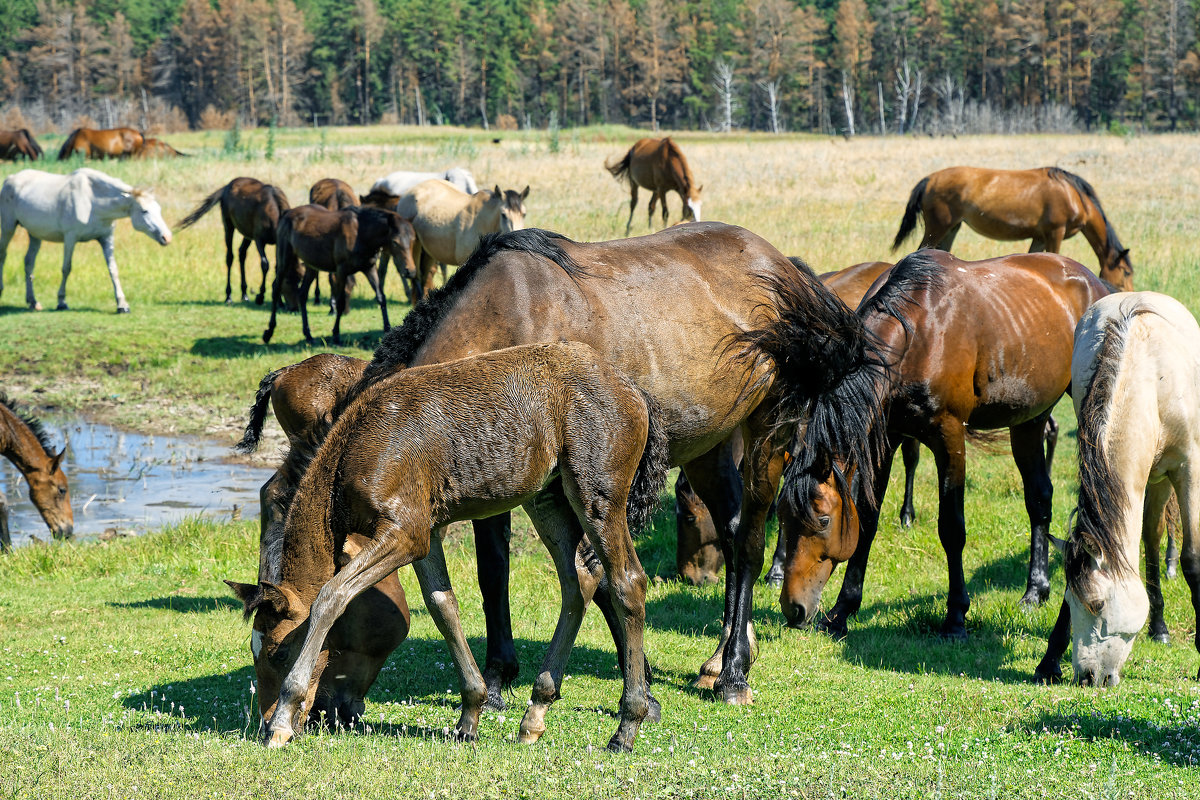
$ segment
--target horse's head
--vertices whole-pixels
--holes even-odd
[[[389,213],[388,217],[389,229],[389,235],[388,245],[392,260],[398,269],[402,264],[407,275],[414,278],[417,272],[413,254],[413,247],[416,241],[415,231],[410,221],[395,213]]]
[[[524,202],[528,195],[530,190],[528,185],[520,194],[514,190],[501,190],[497,184],[492,191],[492,201],[500,202],[500,232],[509,232],[523,229],[525,225],[526,206]]]
[[[73,514],[70,504],[70,496],[68,482],[61,465],[66,449],[55,455],[51,455],[45,463],[25,474],[29,486],[30,498],[56,539],[70,539],[73,534]]]
[[[164,246],[168,245],[172,239],[171,231],[163,218],[160,206],[152,194],[146,191],[135,189],[130,194],[132,201],[130,212],[130,217],[133,227]]]
[[[1130,292],[1135,290],[1132,279],[1133,269],[1128,248],[1111,249],[1100,270],[1099,277],[1117,287],[1122,291]]]
[[[685,220],[694,221],[701,221],[701,205],[702,201],[700,196],[703,186],[701,185],[690,190],[684,204],[684,208],[683,215]]]
[[[1138,572],[1105,556],[1092,538],[1075,527],[1066,543],[1056,539],[1055,543],[1064,552],[1067,582],[1066,598],[1070,607],[1072,636],[1072,658],[1075,682],[1082,685],[1115,686],[1120,682],[1120,671],[1131,651],[1135,638],[1145,623],[1149,610],[1149,600]]]

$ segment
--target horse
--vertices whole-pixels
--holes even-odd
[[[923,217],[925,231],[920,247],[936,247],[949,252],[963,221],[981,235],[1004,242],[1031,238],[1030,252],[1059,252],[1062,241],[1082,231],[1100,261],[1100,277],[1124,291],[1133,291],[1133,269],[1128,249],[1123,247],[1092,186],[1079,176],[1056,167],[1021,170],[1003,170],[969,167],[953,167],[934,172],[917,183],[910,195],[892,250],[896,251],[915,228],[918,213]]]
[[[327,725],[350,725],[362,718],[366,694],[389,656],[407,636],[411,623],[406,597],[396,573],[390,574],[351,602],[326,639],[330,660],[320,675],[315,700],[309,715],[311,723],[324,718]],[[335,403],[361,375],[367,361],[323,352],[301,362],[268,373],[259,384],[244,436],[234,449],[247,454],[257,449],[269,406],[290,441],[303,441],[312,434]],[[259,582],[268,579],[283,545],[278,538],[294,486],[282,466],[260,489],[260,537]],[[369,542],[363,536],[351,535],[344,546],[339,566],[355,555]],[[261,653],[261,637],[255,634],[251,645],[254,658]]]
[[[649,706],[643,647],[646,579],[629,534],[649,520],[666,475],[666,441],[653,401],[588,346],[573,341],[513,347],[437,365],[406,369],[374,382],[354,397],[316,448],[293,446],[286,469],[302,474],[284,522],[278,571],[257,585],[233,584],[263,644],[254,666],[264,691],[279,685],[278,699],[265,712],[267,745],[278,748],[292,739],[304,708],[311,705],[314,670],[322,665],[325,635],[352,597],[405,564],[414,564],[431,612],[450,647],[462,681],[462,709],[456,735],[473,741],[486,690],[455,614],[444,619],[437,611],[441,584],[428,578],[446,567],[434,545],[449,522],[525,507],[553,558],[563,592],[559,620],[519,730],[521,742],[536,742],[545,730],[545,713],[559,695],[564,669],[590,595],[576,573],[575,553],[586,532],[607,575],[609,598],[621,617],[623,679],[619,725],[608,746],[614,751],[630,751]],[[345,537],[358,532],[371,541],[338,571],[334,556]]]
[[[813,620],[822,590],[836,564],[849,560],[839,599],[818,626],[836,635],[845,635],[847,621],[861,606],[864,575],[895,450],[904,436],[914,438],[933,451],[938,467],[939,499],[938,534],[948,559],[949,590],[942,636],[953,639],[966,639],[965,617],[969,604],[961,560],[966,536],[964,515],[965,437],[968,432],[1008,427],[1013,455],[1022,479],[1031,535],[1029,574],[1022,604],[1042,603],[1049,595],[1047,540],[1053,491],[1042,441],[1049,414],[1071,382],[1070,353],[1075,325],[1091,304],[1108,293],[1101,281],[1079,263],[1055,254],[1027,254],[965,263],[944,251],[923,250],[903,258],[857,308],[859,318],[889,356],[878,362],[865,364],[839,387],[815,403],[805,432],[794,444],[780,499],[780,525],[787,529],[787,557],[780,603],[790,626],[801,627]],[[825,422],[830,405],[875,403],[886,408],[886,422],[871,432],[871,448],[847,447],[845,431]],[[866,477],[879,489],[874,497],[862,490],[851,497],[850,484]],[[899,308],[907,309],[906,318],[897,319]]]
[[[432,289],[435,264],[440,262],[444,271],[447,264],[462,265],[473,252],[485,234],[523,229],[526,212],[525,202],[531,188],[527,185],[520,194],[514,190],[501,190],[499,186],[472,194],[463,192],[444,180],[431,180],[420,183],[399,196],[394,211],[411,221],[417,235],[417,245],[414,249],[415,278],[410,298],[419,300]]]
[[[307,318],[307,294],[318,270],[333,273],[333,296],[338,299],[332,336],[334,343],[340,343],[340,321],[348,306],[349,295],[345,290],[348,277],[355,272],[364,272],[380,307],[384,333],[390,329],[383,286],[389,257],[411,269],[416,236],[410,223],[395,213],[367,207],[353,207],[339,211],[331,211],[321,206],[307,205],[284,212],[276,231],[277,251],[276,279],[273,285],[271,318],[263,336],[264,343],[269,343],[273,335],[284,282],[290,276],[298,273],[299,262],[303,262],[307,268],[302,277],[297,296],[302,318],[302,328],[306,341],[313,342]],[[377,269],[376,258],[382,249],[384,254],[382,263]]]
[[[127,127],[108,129],[77,128],[69,134],[60,149],[58,157],[60,161],[68,160],[78,153],[87,158],[125,158],[135,155],[143,147],[145,140],[144,135],[136,129]]]
[[[32,161],[41,158],[43,154],[43,150],[38,144],[29,130],[25,128],[9,131],[0,131],[0,159],[16,160],[20,156]]]
[[[1055,541],[1064,552],[1067,587],[1060,615],[1035,676],[1048,683],[1061,679],[1060,660],[1070,639],[1075,683],[1115,687],[1135,639],[1149,615],[1152,640],[1169,642],[1159,575],[1160,518],[1172,493],[1180,500],[1182,567],[1200,623],[1200,378],[1200,327],[1191,313],[1175,299],[1151,291],[1105,297],[1089,310],[1076,329],[1072,365],[1072,385],[1087,388],[1073,397],[1079,424],[1079,498],[1067,542]],[[1138,573],[1139,540],[1145,544],[1146,576],[1144,587]]]
[[[801,405],[829,389],[872,347],[860,320],[818,281],[810,269],[793,264],[762,238],[739,227],[717,223],[689,223],[647,236],[611,242],[579,243],[533,228],[484,238],[471,258],[383,339],[353,396],[394,371],[521,344],[573,340],[591,345],[621,373],[629,376],[660,406],[673,466],[681,466],[716,522],[727,567],[724,622],[715,654],[705,662],[696,683],[730,703],[749,703],[753,697],[747,678],[753,656],[750,621],[752,588],[762,569],[765,521],[783,465],[783,442],[773,423],[776,401],[785,394]],[[484,679],[493,696],[519,672],[507,602],[509,518],[505,514],[474,520],[476,549],[488,631]],[[733,338],[750,327],[782,316],[790,349],[783,374],[758,350],[731,349]],[[866,435],[865,429],[850,424],[852,407],[834,409],[849,437]],[[747,453],[739,472],[732,456],[732,436],[740,429]],[[597,592],[598,603],[611,629],[616,615]]]
[[[31,310],[42,310],[34,295],[32,277],[36,256],[43,240],[64,243],[62,280],[58,293],[58,310],[66,310],[66,283],[70,273],[73,251],[76,243],[96,240],[100,242],[113,286],[118,313],[128,313],[130,309],[120,284],[114,251],[113,222],[127,216],[134,227],[165,247],[172,241],[172,234],[162,217],[160,206],[150,192],[132,187],[120,180],[93,169],[81,168],[65,176],[27,169],[8,177],[0,190],[0,293],[3,289],[2,272],[8,246],[18,224],[26,229],[30,242],[25,258],[26,301]]]
[[[318,205],[332,211],[336,211],[360,205],[359,201],[352,187],[347,183],[339,179],[331,178],[325,178],[314,183],[309,192],[309,204]]]
[[[190,155],[180,152],[164,141],[151,137],[146,137],[142,145],[134,152],[134,157],[139,159],[160,158],[188,157]]]
[[[70,539],[73,534],[73,516],[67,479],[61,467],[66,448],[54,454],[50,438],[40,420],[24,411],[0,391],[0,454],[13,463],[24,476],[29,486],[30,497],[55,539]],[[8,507],[4,495],[0,492],[0,552],[10,552],[12,547],[8,521]]]
[[[467,194],[474,195],[480,190],[471,171],[460,167],[454,167],[441,172],[422,172],[396,171],[376,181],[371,188],[371,192],[399,196],[426,180],[445,180]]]
[[[630,212],[625,235],[629,235],[638,198],[638,186],[652,190],[648,213],[648,225],[652,227],[656,203],[662,201],[662,219],[664,227],[668,221],[667,192],[674,191],[679,195],[683,204],[682,217],[683,221],[699,221],[701,208],[700,194],[703,186],[696,186],[689,166],[680,149],[668,136],[662,139],[646,138],[638,140],[619,161],[611,164],[606,162],[605,167],[618,181],[627,180],[631,191]]]
[[[260,306],[264,302],[266,278],[269,268],[264,246],[276,244],[276,228],[282,215],[291,208],[282,189],[248,177],[239,177],[212,193],[194,210],[179,223],[180,228],[190,227],[216,205],[220,204],[225,239],[227,278],[225,302],[231,304],[231,272],[233,260],[233,237],[236,230],[243,238],[238,253],[241,276],[241,300],[248,301],[245,271],[245,258],[252,240],[259,254],[263,278],[255,302]]]

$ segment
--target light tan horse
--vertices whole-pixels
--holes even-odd
[[[670,190],[678,193],[683,203],[682,220],[687,221],[700,221],[701,200],[700,193],[703,187],[696,185],[687,161],[678,147],[670,138],[644,138],[635,143],[620,161],[614,164],[605,164],[606,169],[618,180],[628,180],[631,189],[630,214],[626,230],[627,237],[631,229],[633,214],[638,200],[638,186],[652,190],[648,213],[648,224],[652,227],[656,204],[661,200],[663,226],[667,224],[668,216],[666,193]]]
[[[413,278],[412,301],[419,301],[432,287],[435,265],[441,263],[445,281],[445,264],[462,265],[475,250],[484,234],[523,230],[529,186],[519,193],[514,190],[501,190],[498,185],[492,190],[483,190],[471,195],[444,180],[432,179],[421,183],[399,196],[393,210],[411,221],[417,235],[417,241],[413,249],[413,259],[418,272]]]

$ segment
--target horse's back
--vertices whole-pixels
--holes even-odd
[[[838,271],[823,273],[819,277],[823,284],[837,295],[851,309],[857,308],[870,287],[893,266],[890,262],[877,262],[859,263]]]

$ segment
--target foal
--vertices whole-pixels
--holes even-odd
[[[49,438],[38,420],[21,412],[4,394],[0,392],[0,454],[7,458],[21,471],[29,485],[30,496],[56,539],[70,539],[73,532],[73,518],[67,480],[61,466],[65,450],[52,454]],[[11,550],[7,505],[4,495],[0,493],[0,552]]]

